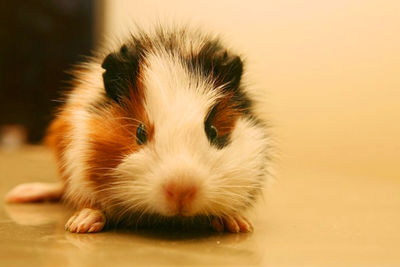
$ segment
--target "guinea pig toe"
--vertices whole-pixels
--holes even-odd
[[[252,232],[253,230],[253,226],[252,224],[247,218],[240,215],[236,216],[235,215],[234,219],[239,227],[240,231],[241,232],[245,233]]]
[[[214,217],[211,222],[211,227],[217,232],[223,232],[224,230],[224,225],[222,219],[218,217]]]
[[[103,228],[105,224],[106,219],[103,213],[99,210],[86,208],[74,214],[68,221],[65,226],[65,229],[71,232],[76,233],[87,233],[100,232]]]
[[[240,233],[238,232],[246,233],[251,232],[253,231],[253,227],[251,222],[246,218],[240,215],[236,215],[234,216],[226,216],[222,218],[213,218],[211,225],[214,230],[218,232],[222,232],[225,230],[232,233]]]
[[[237,233],[241,230],[240,229],[239,225],[235,217],[229,216],[223,218],[224,225],[226,226],[226,230],[232,233]]]

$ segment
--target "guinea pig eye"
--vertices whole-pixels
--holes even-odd
[[[139,145],[145,144],[147,141],[147,133],[144,124],[140,124],[137,129],[136,134],[136,140]]]
[[[217,129],[214,127],[216,126],[214,126],[210,124],[211,125],[206,125],[205,130],[208,138],[211,143],[213,143],[216,139],[218,135]]]

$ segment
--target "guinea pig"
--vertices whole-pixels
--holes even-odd
[[[253,231],[253,226],[244,214],[257,200],[267,179],[270,162],[270,141],[267,124],[254,110],[254,101],[242,81],[243,60],[224,46],[218,37],[187,28],[166,28],[160,27],[148,32],[140,31],[130,36],[118,49],[92,58],[75,68],[72,90],[66,94],[64,103],[48,130],[46,142],[54,151],[62,184],[33,183],[20,185],[10,191],[6,198],[7,202],[28,202],[63,199],[77,210],[64,226],[67,231],[79,233],[101,232],[105,225],[138,220],[141,215],[153,215],[163,219],[207,217],[211,227],[217,231],[248,232]]]

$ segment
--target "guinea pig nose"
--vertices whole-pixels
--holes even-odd
[[[195,199],[197,192],[197,187],[194,185],[189,185],[176,183],[172,181],[164,185],[164,190],[167,201],[178,213],[181,213],[190,206],[191,202]]]

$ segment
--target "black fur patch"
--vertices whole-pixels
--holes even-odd
[[[216,41],[209,41],[202,47],[198,54],[192,56],[189,60],[189,66],[192,70],[196,71],[200,68],[202,70],[202,74],[206,77],[212,76],[215,81],[217,86],[223,86],[225,91],[238,90],[243,71],[243,65],[242,61],[239,56],[230,54]]]
[[[138,54],[135,46],[131,46],[123,45],[118,52],[111,53],[107,55],[103,62],[101,66],[106,70],[103,74],[103,79],[106,92],[109,97],[114,100],[120,103],[121,97],[128,96],[130,88],[134,88],[136,78],[138,70]]]
[[[201,70],[205,78],[210,77],[211,76],[214,80],[216,87],[222,86],[224,93],[233,93],[232,100],[234,108],[238,109],[243,114],[250,115],[251,101],[242,89],[240,84],[243,72],[243,63],[240,57],[230,53],[216,40],[212,40],[205,43],[198,54],[192,55],[188,62],[189,68],[193,71]]]
[[[188,56],[185,52],[180,50],[181,46],[182,35],[186,35],[186,30],[182,29],[175,31],[164,30],[160,28],[153,37],[143,32],[139,32],[136,36],[132,36],[132,39],[117,52],[112,53],[107,56],[102,63],[102,67],[106,70],[103,74],[104,84],[107,96],[121,104],[121,97],[127,96],[130,89],[136,89],[136,82],[141,58],[153,50],[164,49],[174,55],[180,57],[183,63],[185,63],[190,71],[198,75],[202,75],[206,79],[212,78],[216,87],[222,86],[224,93],[233,93],[233,98],[234,106],[244,114],[250,114],[250,110],[251,102],[245,93],[241,88],[241,81],[243,70],[243,63],[241,59],[238,55],[232,54],[223,46],[218,39],[211,39],[205,42],[199,51],[193,51],[192,55]]]

